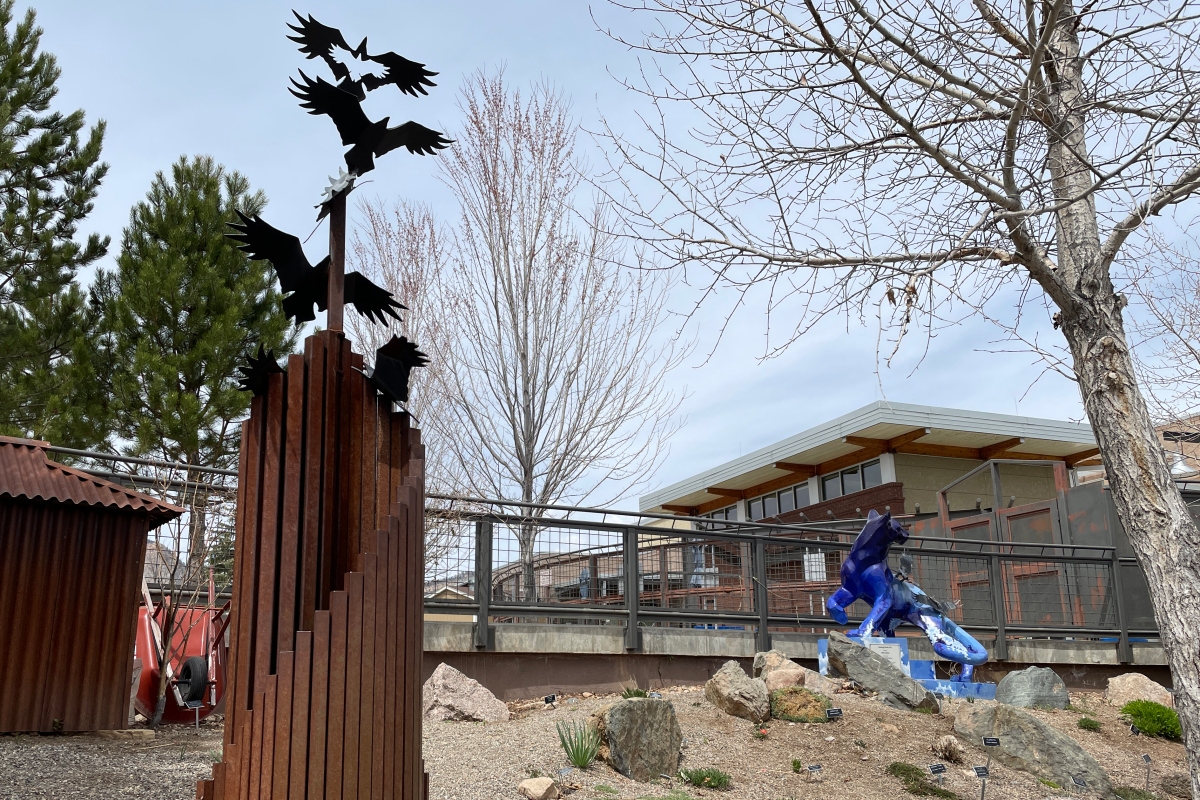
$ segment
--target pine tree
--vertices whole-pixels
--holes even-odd
[[[260,213],[267,201],[261,191],[251,192],[248,180],[236,171],[229,171],[206,156],[177,160],[168,176],[159,171],[146,198],[132,209],[114,271],[100,270],[93,288],[94,304],[102,311],[103,353],[111,366],[111,410],[119,436],[130,443],[127,452],[206,466],[235,467],[239,443],[237,421],[247,414],[251,395],[238,389],[238,368],[260,343],[280,356],[294,348],[297,336],[284,317],[273,271],[267,262],[249,260],[225,235],[237,208],[248,214]]]
[[[13,28],[13,0],[0,0],[0,181],[4,187],[0,203],[0,433],[48,439],[60,445],[89,446],[105,440],[104,393],[94,379],[90,342],[96,317],[74,280],[78,270],[105,255],[110,240],[91,234],[83,245],[73,240],[80,222],[88,213],[108,166],[99,161],[105,126],[103,121],[86,130],[83,110],[66,114],[50,110],[60,72],[53,55],[39,51],[41,33],[31,8]]]

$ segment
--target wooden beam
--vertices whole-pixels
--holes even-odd
[[[1088,461],[1099,454],[1099,448],[1091,448],[1082,452],[1070,455],[1064,458],[1069,467],[1074,467],[1078,465],[1082,462]]]
[[[850,436],[843,437],[842,441],[868,450],[878,450],[882,447],[882,452],[895,451],[897,448],[921,438],[931,432],[931,428],[917,428],[887,440]]]
[[[745,490],[745,498],[751,498],[782,489],[804,482],[805,480],[796,475],[786,475],[749,488]]]
[[[1102,467],[1103,463],[1101,459],[1096,457],[1075,463],[1070,466],[1077,467]]]
[[[678,516],[695,516],[698,509],[694,507],[666,504],[662,504],[661,507],[666,511],[673,513]]]
[[[878,456],[886,452],[887,441],[879,440],[882,444],[868,448],[864,448],[829,461],[823,462],[819,465],[819,474],[823,475],[835,472],[841,469]]]
[[[842,438],[842,442],[862,448],[872,449],[870,448],[886,447],[887,440],[868,438],[853,436],[846,436]]]
[[[913,442],[897,447],[897,452],[911,454],[980,460],[979,449],[946,445],[922,444]]]
[[[888,440],[888,450],[894,452],[900,447],[923,437],[931,432],[931,428],[918,428],[895,437]]]
[[[780,469],[795,473],[797,480],[805,480],[817,474],[818,465],[798,464],[787,462],[775,462],[773,466],[777,469]]]
[[[706,493],[718,495],[724,497],[728,497],[736,499],[743,499],[746,495],[744,490],[733,489],[718,487],[709,487],[704,490]]]
[[[980,460],[988,460],[1000,456],[1013,447],[1025,442],[1023,436],[1002,441],[994,444],[979,448]],[[1013,456],[1018,458],[1023,454],[1013,454]]]
[[[695,508],[693,516],[699,516],[731,505],[729,498],[721,498],[716,500],[704,503]]]

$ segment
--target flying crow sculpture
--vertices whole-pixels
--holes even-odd
[[[254,396],[261,396],[267,393],[270,375],[285,372],[278,363],[272,350],[264,352],[264,347],[260,342],[257,357],[251,355],[247,357],[248,366],[239,367],[239,371],[244,374],[239,380],[239,390],[244,391],[251,391]]]
[[[323,312],[327,307],[330,257],[326,256],[315,266],[308,261],[298,238],[274,228],[257,216],[251,217],[237,211],[242,224],[228,223],[238,232],[225,235],[240,243],[239,248],[253,260],[269,260],[276,271],[282,291],[289,294],[283,301],[283,309],[287,318],[294,318],[298,324],[315,319],[314,304]],[[358,312],[374,322],[382,322],[385,315],[400,319],[396,311],[405,307],[394,299],[391,293],[379,287],[356,271],[345,274],[344,301],[353,304]]]
[[[427,355],[417,349],[417,345],[404,337],[393,336],[390,341],[376,351],[374,368],[368,377],[373,385],[386,397],[394,402],[407,402],[411,368],[425,366],[429,363]]]
[[[374,169],[374,158],[400,147],[406,147],[412,153],[422,155],[431,154],[451,144],[442,134],[412,121],[393,128],[388,127],[388,116],[373,122],[365,115],[357,96],[318,77],[314,81],[301,71],[303,83],[293,80],[294,87],[289,90],[302,101],[300,105],[312,114],[329,116],[337,127],[343,145],[352,145],[345,155],[346,166],[352,175],[360,176]]]
[[[383,85],[395,85],[401,92],[414,96],[428,93],[426,87],[436,86],[430,79],[437,74],[425,69],[425,65],[405,58],[393,52],[386,52],[376,55],[368,55],[366,38],[355,48],[350,48],[339,30],[319,23],[310,15],[306,20],[293,10],[300,25],[289,24],[290,28],[299,35],[287,37],[300,45],[300,51],[310,59],[322,58],[339,81],[338,87],[363,100],[366,91],[371,91]],[[378,64],[384,68],[383,74],[366,73],[356,80],[351,78],[350,68],[332,56],[335,47],[346,51],[357,59]]]

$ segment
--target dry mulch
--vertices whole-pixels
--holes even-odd
[[[509,704],[519,710],[507,723],[427,723],[424,728],[426,765],[431,777],[431,800],[488,800],[517,797],[516,785],[533,772],[554,777],[573,791],[572,800],[632,800],[645,797],[773,800],[846,797],[880,800],[907,797],[898,780],[884,773],[889,762],[902,761],[923,767],[936,760],[928,748],[941,736],[953,732],[953,718],[898,711],[852,693],[838,693],[832,700],[846,715],[841,721],[822,725],[769,721],[767,739],[755,740],[751,722],[727,716],[706,701],[699,687],[662,690],[675,707],[685,737],[683,767],[716,767],[733,775],[733,787],[726,791],[702,790],[661,779],[657,784],[635,784],[601,763],[583,772],[570,767],[559,745],[554,722],[584,718],[616,696],[560,697],[554,709],[537,702]],[[194,797],[195,780],[210,776],[211,754],[221,748],[222,720],[214,718],[202,723],[199,737],[186,726],[163,726],[155,741],[116,741],[85,734],[46,736],[0,736],[0,798],[144,798],[184,800]],[[1115,710],[1096,695],[1072,693],[1072,705],[1091,709],[1104,727],[1096,734],[1077,729],[1077,711],[1029,711],[1082,744],[1102,765],[1115,785],[1143,786],[1145,771],[1139,755],[1149,753],[1153,760],[1152,791],[1164,775],[1186,774],[1185,751],[1180,744],[1130,735]],[[994,764],[986,795],[991,800],[1029,800],[1068,795],[1045,786],[1029,775]],[[950,766],[945,785],[966,800],[979,795],[979,784],[969,766],[986,763],[986,754],[975,743],[963,742],[968,751],[968,764]],[[817,781],[792,772],[791,759],[824,766]]]

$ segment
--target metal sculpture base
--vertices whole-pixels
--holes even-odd
[[[425,800],[428,780],[421,757],[421,700],[424,450],[407,414],[393,412],[362,376],[363,359],[339,332],[324,331],[306,339],[304,354],[289,357],[286,373],[270,374],[266,394],[253,399],[250,419],[242,426],[229,675],[223,758],[213,766],[213,779],[199,782],[196,798],[254,800],[261,798],[385,798]]]
[[[934,660],[909,660],[909,640],[904,637],[875,637],[867,638],[850,636],[852,640],[892,661],[908,676],[919,683],[931,692],[944,698],[994,700],[997,687],[996,683],[969,682],[937,678]],[[828,639],[820,639],[818,643],[818,667],[821,675],[828,676]]]

